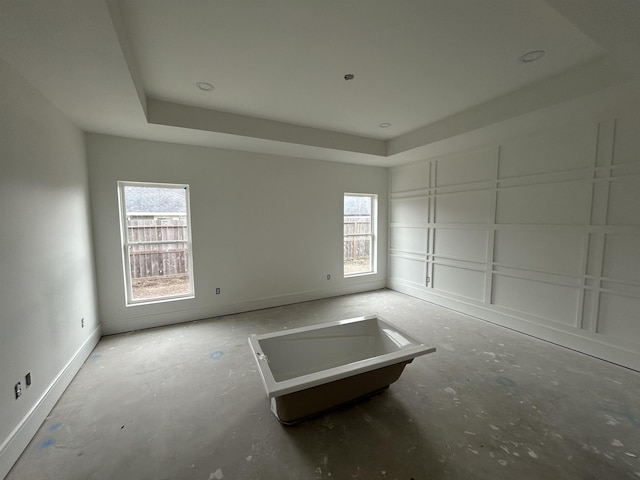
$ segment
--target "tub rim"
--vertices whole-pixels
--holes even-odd
[[[273,398],[324,384],[398,363],[410,363],[416,357],[437,351],[435,347],[429,347],[401,328],[376,314],[367,315],[302,327],[263,334],[252,334],[248,339],[256,363],[268,398]],[[374,319],[400,333],[415,345],[397,351],[365,359],[313,373],[278,382],[274,379],[266,356],[262,353],[258,341],[316,330]]]

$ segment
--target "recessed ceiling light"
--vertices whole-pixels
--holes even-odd
[[[203,91],[210,91],[214,90],[214,86],[212,84],[205,82],[197,82],[196,84],[197,88]]]
[[[384,123],[380,123],[379,126],[381,128],[387,128],[391,126],[392,124],[388,122],[382,122]]]
[[[534,50],[529,52],[528,52],[519,57],[519,62],[522,63],[531,63],[541,59],[546,54],[546,50]]]

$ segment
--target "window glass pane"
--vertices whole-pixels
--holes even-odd
[[[173,188],[167,187],[124,186],[125,209],[127,217],[127,241],[132,242],[156,241],[180,239],[187,240],[187,212],[186,191],[184,187]],[[182,226],[182,229],[171,228],[176,226]]]
[[[124,186],[125,198],[125,206],[127,214],[134,213],[153,213],[170,212],[173,214],[179,213],[187,215],[185,187],[157,187],[135,186]]]
[[[371,216],[371,196],[353,196],[345,195],[344,200],[344,215],[357,216]]]
[[[184,295],[189,295],[191,291],[189,272],[180,274],[158,275],[132,275],[131,285],[132,287],[132,300],[136,301],[141,300]],[[138,254],[134,254],[139,266],[142,262],[142,271],[150,269],[154,260],[152,257],[156,254]]]
[[[346,275],[350,274],[372,272],[371,253],[371,236],[354,236],[345,238],[344,247],[345,258],[344,261],[344,274]]]
[[[122,185],[121,192],[125,218],[123,227],[126,231],[126,259],[128,267],[128,303],[139,301],[192,295],[193,290],[190,260],[189,218],[188,209],[188,189],[184,186],[166,186]]]

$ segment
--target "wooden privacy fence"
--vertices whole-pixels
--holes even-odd
[[[364,217],[356,216],[344,216],[344,232],[343,255],[343,259],[345,263],[356,262],[369,258],[371,254],[371,220],[369,216]]]
[[[162,276],[181,275],[189,273],[188,230],[186,217],[144,216],[129,216],[127,224],[127,233],[129,245],[129,254],[131,274],[132,278],[142,278]]]

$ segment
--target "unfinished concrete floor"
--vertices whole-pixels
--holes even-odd
[[[386,289],[103,338],[34,438],[7,478],[11,480],[62,479],[346,479],[599,479],[640,478],[640,374]],[[248,335],[363,315],[375,312],[439,349],[436,353],[417,358],[390,389],[370,399],[322,415],[292,427],[282,427],[272,415],[247,342]]]

